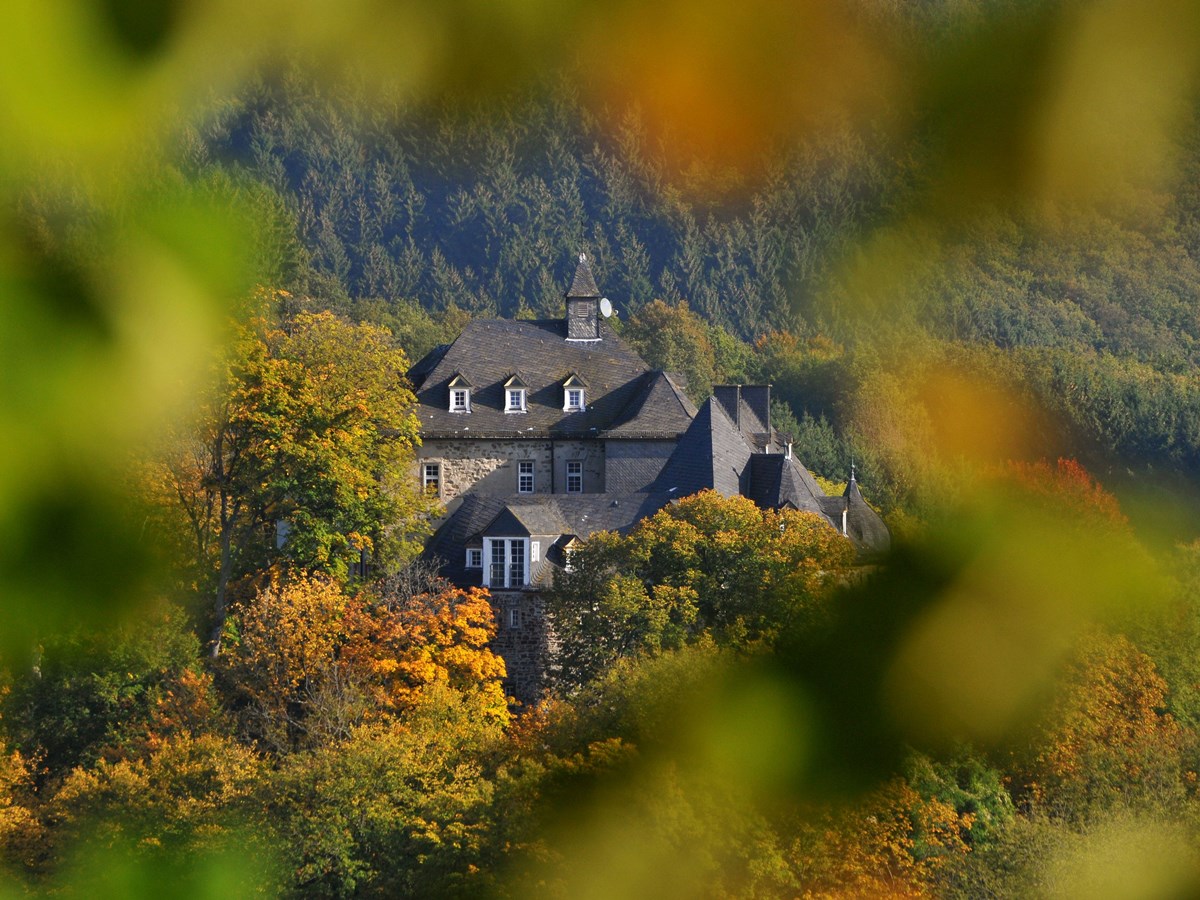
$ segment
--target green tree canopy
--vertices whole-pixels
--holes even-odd
[[[195,422],[175,437],[150,488],[158,491],[188,536],[197,583],[212,597],[213,651],[218,651],[231,582],[255,568],[278,561],[343,579],[364,552],[383,567],[418,553],[427,503],[408,476],[418,438],[415,398],[404,379],[408,361],[382,328],[347,323],[330,313],[301,313],[277,326],[260,317],[234,327],[234,341],[217,366],[216,384],[202,400]]]

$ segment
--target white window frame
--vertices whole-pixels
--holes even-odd
[[[506,394],[505,413],[523,413],[527,412],[526,399],[526,388],[505,388]]]
[[[517,464],[518,471],[517,480],[517,489],[518,493],[535,493],[535,463],[531,460],[519,460]]]
[[[484,550],[483,583],[485,587],[500,589],[524,587],[529,584],[530,572],[528,538],[484,538]],[[502,567],[503,578],[500,584],[494,577],[494,569],[497,563]],[[520,570],[515,569],[519,563]]]
[[[569,460],[566,464],[566,482],[565,484],[567,493],[583,493],[583,462],[580,460]]]
[[[515,605],[508,608],[507,627],[510,629],[521,629],[523,625],[520,606]]]
[[[470,390],[467,388],[450,388],[450,396],[449,411],[453,413],[470,413]],[[456,401],[461,398],[462,402],[460,406]]]
[[[442,467],[440,462],[423,462],[421,470],[423,491],[428,495],[432,494],[440,498],[441,494],[441,485]],[[431,485],[434,486],[435,490],[430,490]],[[433,474],[431,477],[431,470]]]
[[[585,407],[585,398],[584,389],[580,387],[568,387],[564,389],[564,411],[570,411],[583,410]]]
[[[483,557],[483,549],[479,547],[466,548],[466,557],[465,568],[470,569],[482,569]]]
[[[540,562],[540,541],[531,541],[530,546],[530,551],[529,560],[531,564]]]

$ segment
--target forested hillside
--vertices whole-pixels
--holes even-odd
[[[638,343],[653,363],[686,373],[698,398],[714,380],[764,380],[776,384],[782,418],[820,475],[843,479],[852,454],[868,460],[868,477],[889,505],[916,503],[905,477],[863,420],[881,376],[905,371],[930,355],[1018,389],[1045,407],[1049,427],[1038,441],[1039,453],[1078,455],[1099,471],[1200,475],[1200,399],[1189,376],[1200,352],[1200,197],[1195,190],[1199,143],[1191,132],[1176,143],[1179,167],[1174,178],[1115,183],[1102,201],[1046,206],[1001,201],[940,222],[928,212],[933,198],[921,180],[937,150],[935,138],[917,134],[902,141],[882,129],[845,128],[763,152],[763,168],[715,180],[711,173],[679,172],[647,134],[636,108],[597,119],[567,83],[555,83],[473,109],[371,104],[351,90],[321,91],[296,73],[260,82],[211,109],[189,137],[186,157],[193,172],[266,187],[289,250],[280,285],[357,319],[387,324],[414,358],[453,335],[467,316],[557,316],[576,253],[590,253],[601,285],[638,337],[652,301],[686,305],[708,325],[679,335],[675,351]],[[880,247],[893,264],[884,275],[863,269],[863,247]]]

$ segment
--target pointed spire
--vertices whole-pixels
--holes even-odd
[[[600,294],[585,253],[580,252],[579,261],[570,287],[565,296],[569,298],[599,298]]]
[[[843,496],[848,502],[855,501],[863,502],[861,491],[857,485],[856,472],[856,465],[852,459],[850,478],[845,490]]]

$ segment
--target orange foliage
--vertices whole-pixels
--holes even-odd
[[[1190,735],[1167,711],[1167,686],[1151,659],[1124,636],[1089,635],[1081,644],[1063,676],[1061,692],[1038,738],[1032,761],[1026,766],[1026,790],[1031,800],[1049,804],[1057,811],[1071,815],[1086,803],[1116,800],[1131,790],[1177,790],[1194,785],[1196,775],[1186,770],[1184,759]]]
[[[938,868],[970,850],[964,838],[972,822],[972,814],[959,814],[953,806],[942,801],[923,798],[910,786],[899,778],[878,789],[859,803],[826,811],[802,825],[792,851],[795,868],[802,880],[804,897],[874,898],[927,897]]]
[[[31,865],[43,853],[45,840],[44,829],[33,812],[33,771],[29,761],[17,751],[11,751],[0,741],[0,866],[10,865],[16,867]]]
[[[412,707],[420,691],[431,684],[445,683],[461,691],[480,690],[486,714],[507,719],[507,704],[500,685],[506,674],[503,660],[488,648],[496,627],[488,592],[478,588],[463,590],[451,588],[435,594],[420,594],[400,606],[358,600],[351,605],[345,623],[350,639],[342,653],[345,664],[363,675],[373,704],[378,710],[396,713]]]
[[[509,717],[501,683],[506,674],[503,661],[488,648],[495,631],[494,614],[486,591],[449,589],[435,594],[420,594],[402,603],[381,602],[364,596],[349,597],[328,577],[297,577],[285,582],[277,577],[232,618],[235,634],[223,659],[228,688],[239,698],[243,726],[251,736],[280,748],[346,738],[353,727],[373,719],[404,715],[419,704],[426,689],[440,683],[475,698],[484,717],[504,725]]]
[[[1002,474],[1018,487],[1049,506],[1058,514],[1093,524],[1124,528],[1129,522],[1121,511],[1117,499],[1107,491],[1076,460],[1060,458],[1054,468],[1045,460],[1033,463],[1010,461]]]

